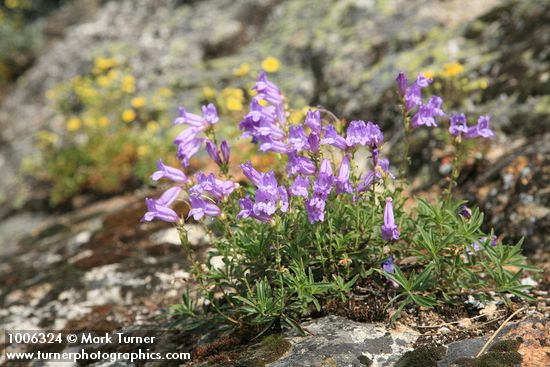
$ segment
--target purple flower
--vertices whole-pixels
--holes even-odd
[[[194,138],[187,142],[183,142],[178,145],[177,157],[185,167],[189,166],[189,160],[192,156],[198,152],[202,144],[205,139],[203,138]]]
[[[261,185],[262,179],[262,174],[253,168],[251,162],[247,161],[243,164],[241,164],[241,167],[244,174],[252,183],[258,187]]]
[[[193,127],[204,129],[210,124],[216,124],[219,119],[215,106],[211,103],[206,106],[202,106],[203,117],[201,116],[187,112],[183,107],[179,107],[179,117],[174,120],[174,124],[186,124]]]
[[[204,119],[204,118],[198,115],[187,112],[186,111],[183,107],[179,107],[179,114],[178,118],[175,119],[173,123],[176,124],[186,124],[190,126],[199,127],[201,127],[203,123]]]
[[[421,90],[429,85],[433,80],[426,78],[421,74],[419,74],[416,80],[406,89],[405,96],[405,110],[409,111],[422,103]]]
[[[263,214],[258,215],[254,213],[253,207],[253,203],[249,196],[246,196],[246,198],[240,199],[239,203],[241,210],[237,215],[237,219],[242,218],[246,218],[251,217],[259,220],[266,223],[270,222],[272,220],[271,216]]]
[[[278,153],[287,154],[289,151],[288,145],[282,141],[274,140],[272,141],[265,142],[261,144],[259,150],[262,151],[273,151]]]
[[[197,184],[190,189],[190,193],[194,195],[202,194],[204,192],[210,193],[214,197],[219,200],[223,200],[227,198],[235,189],[235,183],[231,181],[224,181],[217,179],[211,172],[208,176],[201,172],[200,172],[195,175],[197,182]]]
[[[294,151],[298,152],[304,149],[309,149],[309,145],[305,131],[302,125],[298,125],[296,126],[290,126],[289,133],[289,143]]]
[[[404,97],[406,92],[408,83],[408,79],[405,74],[401,71],[398,75],[396,79],[396,80],[398,87],[399,92],[401,97]]]
[[[285,169],[289,172],[289,176],[294,175],[299,173],[307,176],[315,174],[316,168],[315,163],[310,159],[306,157],[300,156],[292,152],[288,154],[288,163]]]
[[[472,211],[465,205],[461,205],[458,209],[457,213],[468,221],[471,219],[472,215]]]
[[[219,166],[223,164],[219,153],[216,147],[212,141],[208,140],[206,140],[206,150],[211,159]]]
[[[214,217],[221,215],[221,211],[219,207],[213,203],[208,202],[204,200],[202,196],[198,195],[191,195],[190,198],[191,205],[191,209],[189,212],[188,218],[192,216],[196,220],[200,220],[204,215]]]
[[[366,145],[367,141],[367,133],[368,135],[367,127],[364,121],[360,120],[351,121],[347,129],[346,134],[346,143],[349,148],[356,145]]]
[[[175,182],[185,184],[188,180],[187,176],[179,169],[164,165],[164,164],[160,158],[157,162],[157,168],[158,170],[154,172],[151,177],[153,181],[157,181],[164,178],[171,180]]]
[[[451,135],[456,136],[454,137],[459,136],[468,132],[467,120],[463,112],[460,114],[452,114],[450,120],[450,124],[449,131]]]
[[[312,224],[319,221],[324,221],[324,217],[325,201],[321,197],[314,196],[306,202],[306,209],[310,223]]]
[[[202,131],[200,128],[193,127],[189,127],[178,134],[173,143],[176,145],[187,143],[197,138],[198,134]]]
[[[202,106],[202,110],[204,119],[205,120],[210,124],[216,124],[219,120],[218,114],[215,105],[211,103],[206,106]]]
[[[168,207],[170,205],[176,200],[182,189],[179,187],[172,187],[164,192],[159,199],[155,200],[151,198],[146,198],[146,204],[148,209],[144,216],[141,218],[141,222],[147,221],[151,221],[155,219],[158,219],[166,222],[170,222],[174,223],[179,221],[179,217],[175,211]]]
[[[289,192],[291,196],[300,196],[306,198],[307,198],[309,194],[308,189],[309,189],[310,181],[308,176],[304,176],[298,175],[292,184],[289,189]]]
[[[278,189],[279,197],[281,204],[280,210],[283,212],[287,212],[289,208],[289,198],[288,193],[285,187],[283,186],[279,186]]]
[[[379,126],[376,124],[372,122],[368,121],[367,123],[367,127],[366,144],[373,149],[380,146],[382,144],[384,137],[382,132]]]
[[[327,198],[330,193],[334,184],[335,179],[333,175],[330,161],[328,159],[324,159],[321,164],[317,178],[313,184],[313,190],[316,195],[324,200]]]
[[[395,223],[393,209],[392,198],[387,196],[386,203],[384,213],[384,223],[381,228],[382,237],[385,241],[398,240],[399,238],[399,232],[396,224]]]
[[[393,263],[393,259],[391,255],[390,254],[389,258],[382,263],[382,268],[385,272],[390,273],[395,273],[395,269]]]
[[[445,113],[441,109],[442,99],[437,96],[432,96],[428,103],[420,105],[418,110],[411,120],[411,127],[414,129],[421,125],[437,127],[437,125],[434,118],[438,116],[445,116]]]
[[[321,125],[320,112],[321,111],[317,110],[314,112],[310,109],[309,109],[306,116],[305,123],[311,130],[313,132],[319,135],[321,131]]]
[[[226,140],[223,140],[220,146],[220,148],[224,162],[227,164],[229,163],[230,155],[230,146]]]
[[[468,139],[480,137],[487,138],[493,138],[495,135],[493,131],[489,127],[490,116],[485,115],[479,117],[477,125],[476,125],[467,129],[469,130],[464,134],[464,138]]]
[[[353,193],[353,188],[349,180],[350,172],[350,160],[349,155],[345,155],[341,163],[336,180],[336,194],[343,193]]]
[[[308,138],[308,142],[310,151],[316,154],[319,152],[320,144],[320,139],[319,135],[315,132],[311,132]]]
[[[389,171],[389,167],[390,161],[386,158],[382,158],[377,161],[378,166],[375,166],[373,170],[367,172],[360,181],[357,186],[357,191],[362,192],[368,190],[375,182],[379,181],[382,177],[381,172],[388,174],[391,179],[395,179],[395,176]]]
[[[321,144],[325,144],[334,146],[342,150],[346,150],[347,148],[347,144],[346,139],[345,139],[336,132],[335,128],[331,125],[328,125],[323,128],[324,132],[324,136],[321,140]]]
[[[252,89],[257,91],[258,95],[254,98],[265,100],[270,103],[274,105],[280,105],[283,101],[283,96],[279,88],[273,83],[268,80],[266,73],[262,71],[259,76],[254,87]]]

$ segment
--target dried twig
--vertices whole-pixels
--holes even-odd
[[[504,327],[514,316],[520,312],[525,310],[525,307],[522,307],[510,315],[492,335],[483,346],[479,353],[476,356],[476,358],[480,356],[496,336]]]

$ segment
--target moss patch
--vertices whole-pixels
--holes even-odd
[[[441,346],[432,346],[426,345],[418,348],[412,351],[406,352],[399,360],[395,365],[395,367],[437,367],[437,361],[444,357],[446,352],[446,348]]]
[[[490,348],[488,352],[477,358],[461,358],[453,363],[461,367],[513,367],[522,361],[522,356],[517,351],[522,341],[514,340],[504,340],[496,343]]]
[[[291,343],[281,336],[274,334],[266,337],[258,344],[244,351],[241,355],[236,364],[236,366],[243,367],[263,367],[268,363],[276,361],[284,355],[291,347]]]

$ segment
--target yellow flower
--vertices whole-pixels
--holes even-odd
[[[59,138],[57,135],[51,132],[44,130],[43,130],[38,133],[39,144],[44,147],[48,147],[47,146],[56,144],[58,142]]]
[[[431,70],[427,70],[421,73],[426,77],[426,78],[431,79],[434,77],[435,73]]]
[[[304,115],[302,112],[303,111],[293,111],[290,115],[289,117],[290,121],[294,123],[299,123],[303,121]]]
[[[280,61],[276,58],[272,56],[268,57],[263,60],[261,65],[263,69],[264,70],[269,73],[275,72],[279,70],[280,68]]]
[[[108,117],[104,116],[103,116],[98,119],[98,123],[100,127],[105,127],[109,125],[110,121]]]
[[[131,75],[125,75],[122,81],[122,87],[121,89],[126,93],[134,93],[135,91],[135,78]]]
[[[464,66],[459,63],[455,62],[453,63],[449,63],[444,65],[442,75],[445,77],[452,77],[458,75],[462,73],[464,69]]]
[[[6,7],[6,8],[10,9],[14,9],[19,7],[20,3],[19,0],[5,0],[4,3]]]
[[[95,66],[96,68],[100,70],[106,70],[116,66],[118,63],[117,59],[111,58],[98,57],[94,60]]]
[[[487,79],[481,79],[479,82],[479,86],[481,90],[487,89],[488,85],[488,83]]]
[[[107,74],[107,77],[112,81],[116,80],[118,78],[120,74],[118,70],[111,69]]]
[[[152,133],[157,133],[160,129],[160,125],[155,121],[149,121],[146,126],[147,131],[151,132]]]
[[[239,67],[234,69],[233,71],[233,75],[238,76],[245,76],[249,73],[250,69],[250,65],[247,63],[242,63]]]
[[[144,97],[134,97],[133,99],[132,97],[131,103],[132,107],[136,108],[140,108],[145,106],[146,104],[146,98]]]
[[[228,110],[233,111],[242,111],[243,109],[243,105],[240,99],[233,97],[229,97],[227,100],[226,106]]]
[[[212,99],[216,97],[216,90],[213,88],[206,86],[202,88],[202,90],[203,96],[207,99]]]
[[[126,109],[122,114],[122,120],[127,123],[129,123],[135,120],[136,116],[136,114],[134,110],[130,109]]]
[[[67,122],[67,130],[70,131],[75,131],[81,128],[81,123],[80,118],[72,116]]]
[[[138,145],[137,152],[138,156],[141,157],[146,156],[149,151],[149,149],[147,145],[140,145],[139,147]]]
[[[159,95],[163,96],[164,97],[171,97],[173,95],[172,90],[166,87],[160,87],[158,91]]]
[[[107,87],[111,84],[111,80],[109,77],[105,76],[102,75],[97,78],[97,84],[102,87]]]

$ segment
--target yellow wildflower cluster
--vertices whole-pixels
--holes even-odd
[[[269,56],[262,61],[261,65],[263,70],[269,73],[277,72],[280,68],[281,65],[279,60],[273,56]]]
[[[221,91],[220,98],[221,105],[225,108],[230,111],[243,111],[244,107],[245,98],[243,90],[238,88],[226,88]]]
[[[452,62],[454,63],[449,63],[444,65],[440,75],[445,78],[451,78],[456,76],[460,74],[464,71],[464,66],[461,64],[457,62]]]

